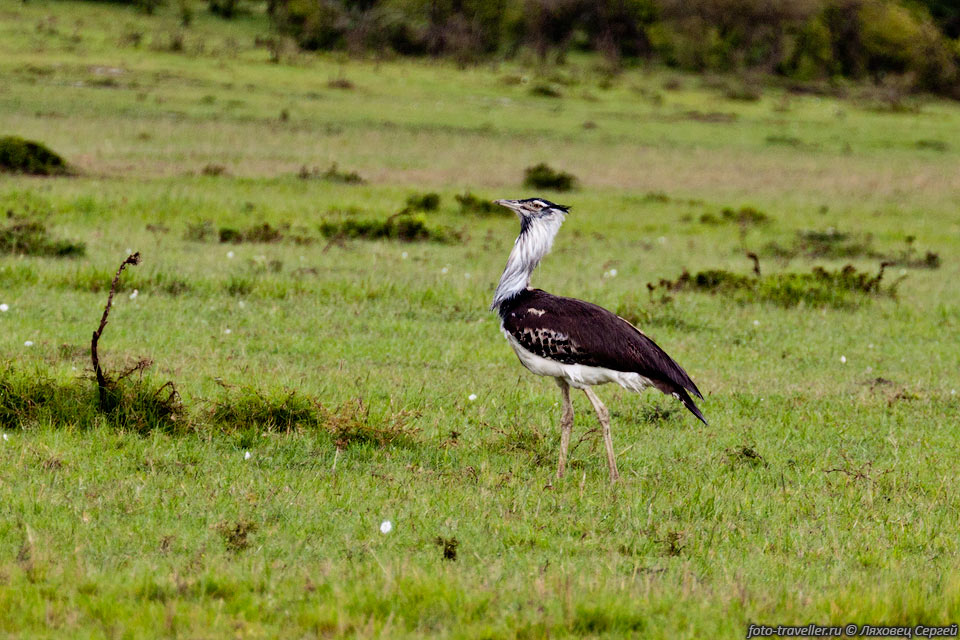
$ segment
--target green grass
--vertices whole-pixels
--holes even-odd
[[[254,41],[267,27],[258,12],[226,23],[198,9],[180,53],[163,50],[180,30],[174,2],[153,18],[110,4],[33,0],[0,8],[0,133],[40,141],[64,156],[77,175],[53,178],[3,175],[0,214],[42,223],[51,237],[85,245],[83,256],[0,255],[0,422],[0,635],[10,637],[544,637],[549,636],[744,637],[748,623],[947,624],[960,617],[960,496],[956,485],[960,306],[960,147],[960,106],[930,99],[908,112],[882,112],[858,101],[791,95],[767,86],[757,100],[734,100],[694,78],[640,69],[609,79],[584,58],[543,72],[507,63],[461,70],[444,64],[285,55],[278,65]],[[550,291],[624,309],[688,370],[704,393],[705,427],[665,397],[605,387],[622,480],[611,488],[588,404],[579,396],[570,474],[555,480],[560,397],[554,384],[521,369],[486,307],[519,225],[475,203],[538,195],[573,207],[534,283]],[[684,271],[750,273],[749,250],[761,254],[762,275],[853,267],[874,275],[879,256],[906,256],[883,280],[901,278],[896,299],[861,295],[839,309],[815,302],[790,306],[686,289],[652,301],[645,286]],[[112,275],[129,250],[140,250],[144,263],[126,271],[99,348],[103,365],[115,374],[148,357],[153,368],[128,380],[132,402],[173,380],[182,402],[176,428],[147,429],[97,413],[88,352]],[[417,214],[427,229],[451,229],[459,238],[450,243],[324,238],[322,225],[386,220],[424,192],[439,194],[439,208]],[[525,168],[541,163],[577,177],[578,190],[561,194],[522,187]],[[850,239],[849,249],[812,250],[810,233]],[[560,98],[530,94],[557,73],[565,77]],[[910,257],[903,247],[939,255],[938,269]],[[365,181],[324,179],[333,164]]]

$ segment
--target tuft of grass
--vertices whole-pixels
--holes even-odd
[[[228,521],[220,521],[215,526],[216,531],[220,534],[228,551],[235,553],[245,550],[249,547],[249,535],[257,530],[257,523],[246,519],[240,519],[232,522]]]
[[[762,91],[758,85],[751,83],[737,83],[727,87],[724,92],[724,96],[729,100],[744,102],[756,102],[760,100],[762,96]]]
[[[931,150],[940,152],[944,152],[949,149],[949,145],[944,141],[932,139],[920,139],[915,144],[916,149]]]
[[[752,277],[719,269],[703,271],[693,274],[685,270],[676,280],[661,279],[657,284],[647,283],[651,295],[658,291],[669,292],[692,291],[720,294],[745,303],[766,302],[785,307],[791,307],[803,304],[814,307],[826,306],[839,308],[855,306],[873,297],[895,297],[899,280],[886,287],[882,286],[882,278],[887,264],[883,263],[877,275],[857,270],[853,265],[847,265],[841,269],[832,271],[818,266],[808,273],[781,273]]]
[[[703,214],[700,218],[701,223],[714,225],[728,223],[734,223],[744,227],[749,226],[757,226],[765,224],[769,222],[769,216],[765,213],[749,206],[745,206],[737,210],[727,207],[722,210],[719,217],[709,213]]]
[[[552,189],[558,191],[569,191],[576,188],[578,182],[576,177],[569,173],[555,170],[544,162],[530,167],[525,170],[524,186],[536,188]]]
[[[562,92],[556,87],[550,84],[544,83],[538,83],[529,88],[529,93],[534,96],[550,98],[562,98]]]
[[[899,266],[915,268],[938,269],[941,265],[941,259],[938,253],[930,251],[920,254],[916,248],[914,236],[907,236],[904,247],[884,252],[875,248],[871,234],[856,234],[829,229],[825,231],[806,230],[798,231],[791,245],[785,246],[775,242],[768,243],[763,250],[764,254],[779,258],[790,259],[800,256],[813,259],[842,259],[865,258],[880,260],[891,266]]]
[[[406,201],[406,209],[410,211],[435,211],[439,209],[440,203],[440,195],[434,192],[428,192],[426,193],[417,193],[409,195]]]
[[[457,549],[460,543],[456,537],[449,537],[437,536],[434,541],[436,545],[440,547],[442,552],[442,559],[449,561],[455,561],[457,558]]]
[[[314,401],[294,392],[265,394],[251,388],[244,387],[237,389],[229,388],[226,395],[214,401],[209,417],[209,423],[226,432],[234,432],[252,428],[259,431],[293,432],[305,428],[315,428],[322,423],[319,405]]]
[[[301,395],[293,391],[265,393],[249,387],[240,388],[226,387],[226,394],[214,402],[205,421],[224,433],[259,434],[265,431],[288,433],[304,431],[317,431],[329,434],[335,445],[342,448],[358,444],[370,444],[380,447],[396,444],[411,444],[417,431],[408,423],[412,414],[402,411],[374,417],[360,399],[331,409],[323,406],[318,400]]]
[[[484,216],[493,215],[512,215],[509,210],[496,204],[492,200],[486,199],[482,199],[468,191],[455,196],[455,200],[459,203],[461,213]]]
[[[342,171],[338,168],[338,164],[334,162],[325,171],[320,171],[317,167],[309,168],[306,165],[302,166],[298,174],[299,178],[304,180],[311,179],[319,179],[336,183],[360,185],[366,183],[365,179],[355,171]]]
[[[214,164],[208,164],[203,167],[201,171],[201,175],[211,177],[219,177],[227,175],[227,170],[224,165]]]
[[[48,176],[60,176],[69,175],[73,173],[66,161],[58,154],[41,143],[14,136],[0,137],[0,172]]]
[[[356,88],[356,86],[353,82],[346,78],[340,77],[328,81],[327,86],[328,88],[342,90],[352,90]]]
[[[792,136],[780,134],[770,134],[765,139],[766,143],[772,145],[780,145],[794,147],[801,147],[805,144],[800,138]]]
[[[200,242],[205,241],[214,234],[214,227],[212,222],[208,220],[188,223],[183,236],[185,240]]]
[[[143,292],[162,293],[173,296],[177,296],[193,291],[194,287],[191,282],[177,275],[173,275],[163,272],[155,272],[148,274],[125,272],[117,283],[117,292],[137,290]],[[108,270],[92,267],[82,267],[49,280],[50,283],[60,288],[95,293],[109,290],[111,274]]]
[[[5,254],[56,257],[77,257],[85,255],[86,249],[85,243],[65,240],[56,240],[51,238],[44,224],[38,221],[13,217],[7,226],[0,227],[0,254]]]
[[[99,399],[95,389],[81,379],[66,381],[55,380],[42,371],[25,372],[14,370],[11,364],[0,370],[0,428],[14,429],[41,424],[49,424],[89,429],[103,422],[116,428],[141,433],[157,430],[168,432],[182,432],[187,426],[186,416],[179,395],[170,383],[154,388],[148,378],[130,378],[129,373],[142,371],[147,366],[139,363],[133,369],[121,375],[107,392],[107,410],[102,414],[98,411]]]
[[[347,219],[339,222],[325,221],[320,226],[320,232],[324,237],[334,239],[355,239],[374,240],[383,239],[410,242],[430,241],[442,243],[455,243],[460,241],[460,234],[448,228],[431,228],[422,216],[412,215],[406,212],[400,212],[384,220],[364,219]]]
[[[231,243],[235,244],[246,243],[271,243],[278,242],[284,238],[284,231],[290,227],[287,225],[282,229],[271,226],[269,223],[262,223],[242,230],[226,227],[219,229],[218,238],[220,243]]]

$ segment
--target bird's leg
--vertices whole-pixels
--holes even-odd
[[[583,391],[591,403],[595,410],[602,429],[603,437],[607,455],[611,482],[615,482],[619,477],[613,445],[610,424],[609,412],[604,405],[592,390],[588,387],[584,387]]]
[[[574,420],[574,412],[570,396],[568,383],[560,378],[556,378],[557,383],[561,390],[563,401],[562,414],[560,426],[561,432],[561,439],[560,452],[557,473],[557,478],[562,478],[565,472],[566,461]]]

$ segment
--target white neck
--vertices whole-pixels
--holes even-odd
[[[532,273],[541,260],[551,249],[555,236],[563,222],[565,216],[559,212],[553,215],[531,219],[522,227],[521,232],[516,240],[496,289],[491,308],[496,310],[502,304],[528,287]]]

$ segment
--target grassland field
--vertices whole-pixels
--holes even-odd
[[[724,89],[742,78],[703,78],[641,67],[610,76],[588,56],[549,69],[510,61],[461,69],[447,62],[354,59],[257,46],[271,33],[258,12],[222,22],[199,7],[185,29],[172,2],[152,17],[109,3],[32,0],[0,5],[0,133],[42,141],[70,161],[78,175],[50,179],[0,173],[0,226],[22,218],[41,221],[53,237],[85,244],[83,257],[0,255],[0,507],[0,636],[9,638],[618,637],[671,638],[745,637],[748,624],[949,624],[960,620],[960,425],[960,104],[923,98],[886,103],[865,87],[849,86],[845,97],[799,94],[767,84],[757,100],[733,100]],[[556,385],[526,372],[511,353],[487,305],[519,226],[513,217],[463,212],[454,197],[467,191],[485,200],[540,195],[573,208],[533,284],[552,292],[586,299],[628,315],[684,366],[704,392],[705,427],[668,398],[605,387],[622,480],[611,488],[589,403],[578,393],[571,473],[555,479],[560,409]],[[648,293],[647,283],[712,269],[751,276],[750,250],[758,254],[764,278],[846,266],[874,274],[884,256],[936,254],[937,264],[905,260],[886,269],[884,285],[898,281],[895,297],[843,292],[837,304],[687,289]],[[107,370],[117,372],[143,356],[153,360],[140,385],[175,384],[184,405],[176,430],[128,428],[96,413],[88,347],[114,270],[132,249],[144,259],[125,273],[99,349]],[[440,209],[417,214],[427,228],[449,232],[448,242],[324,238],[321,223],[388,219],[414,194],[439,193]],[[290,398],[369,436],[339,438],[322,419],[280,424],[256,402],[278,409]],[[565,193],[523,187],[524,169],[541,161],[578,177],[579,189]],[[272,242],[220,243],[219,229],[250,230],[264,223],[288,236]],[[40,382],[65,391],[45,404],[16,403]],[[363,185],[321,178],[330,164],[363,176]],[[763,224],[723,217],[746,207],[767,216]],[[557,98],[530,91],[548,85]]]

